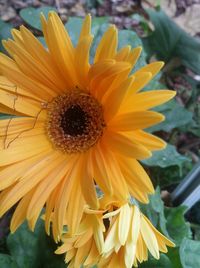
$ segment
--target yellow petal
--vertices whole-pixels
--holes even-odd
[[[133,139],[137,141],[136,142],[140,143],[147,148],[152,151],[154,150],[158,150],[163,149],[166,147],[166,143],[163,140],[156,136],[141,130],[139,130],[132,132],[130,135],[135,138]]]
[[[54,209],[55,205],[55,201],[57,200],[57,197],[60,191],[60,185],[62,185],[62,183],[60,183],[52,192],[49,197],[46,203],[45,216],[45,229],[47,234],[50,235],[50,225],[52,218],[52,213]],[[57,234],[55,241],[57,241],[58,236]]]
[[[48,176],[41,181],[36,190],[29,205],[27,213],[27,218],[29,219],[33,216],[31,215],[39,214],[48,198],[50,194],[60,181],[62,180],[66,173],[68,169],[68,165],[66,165],[66,163],[65,159],[61,158],[60,162],[59,160],[56,167],[54,167],[54,170],[49,173]]]
[[[122,134],[116,132],[106,131],[108,132],[104,133],[104,137],[103,137],[108,147],[115,153],[123,155],[127,157],[132,157],[136,159],[143,159],[147,158],[151,156],[151,152],[142,145],[139,144],[135,142],[133,137],[132,140],[128,138]]]
[[[97,249],[95,241],[93,241],[92,244],[90,251],[88,254],[88,255],[84,263],[84,266],[90,266],[88,267],[92,266],[97,263],[97,260],[99,256],[99,253]]]
[[[74,170],[72,174],[74,182],[73,183],[72,189],[70,195],[70,201],[68,205],[67,212],[67,224],[69,229],[69,233],[72,235],[76,233],[77,230],[82,217],[84,207],[85,203],[82,192],[81,193],[80,178],[81,180],[79,173],[81,173],[77,170]]]
[[[17,64],[20,70],[26,75],[32,79],[35,80],[44,85],[48,88],[59,93],[60,92],[62,92],[63,87],[64,89],[64,84],[61,83],[60,80],[62,81],[61,76],[59,77],[57,76],[42,63],[42,58],[38,59],[37,57],[37,59],[27,52],[27,50],[22,47],[12,40],[7,40],[9,41],[4,41],[4,46],[9,52]]]
[[[65,176],[62,183],[61,182],[60,188],[58,191],[56,201],[55,199],[54,218],[54,224],[56,227],[57,232],[58,230],[59,235],[61,235],[63,231],[64,221],[65,223],[66,211],[67,207],[70,200],[70,194],[73,186],[73,182],[74,178],[73,179],[73,174],[72,170],[74,169],[76,161],[77,161],[77,156],[70,156],[70,159],[68,159],[68,164],[69,168],[68,171]]]
[[[91,246],[91,240],[89,240],[84,246],[84,248],[78,248],[77,253],[75,257],[74,267],[81,267],[82,263],[84,262],[85,258],[88,254]]]
[[[94,163],[95,163],[93,167],[94,169],[94,178],[97,183],[103,192],[109,195],[112,195],[113,193],[113,189],[111,181],[111,178],[108,176],[105,165],[106,165],[105,159],[103,153],[103,151],[101,147],[97,145],[97,146],[93,152],[94,158]]]
[[[111,26],[104,34],[96,50],[95,58],[94,59],[94,63],[104,59],[110,59],[114,58],[116,53],[118,42],[118,34],[117,30],[115,26]]]
[[[105,156],[105,164],[106,172],[108,175],[108,177],[110,177],[114,195],[117,197],[120,202],[125,203],[127,200],[129,196],[129,194],[127,186],[125,179],[122,174],[118,163],[114,154],[109,150],[108,150],[106,146],[100,145],[104,148],[103,149]]]
[[[23,174],[23,176],[20,181],[16,183],[12,189],[6,195],[1,202],[0,207],[0,214],[1,216],[10,208],[17,202],[27,193],[33,188],[53,170],[57,164],[57,161],[55,161],[58,156],[57,154],[49,154],[41,160],[34,162],[32,167],[27,171]],[[47,164],[51,164],[50,166]]]
[[[89,13],[85,18],[83,22],[81,31],[79,39],[79,43],[80,42],[86,37],[92,36],[91,35],[91,16]]]
[[[5,91],[0,89],[0,103],[8,107],[12,110],[12,114],[15,114],[15,112],[18,112],[22,114],[23,115],[27,115],[36,117],[41,110],[41,104],[38,102],[30,99],[26,97],[17,95],[17,93],[9,93]]]
[[[112,89],[116,88],[120,83],[124,81],[124,80],[127,76],[130,70],[130,64],[122,62],[118,62],[114,64],[108,63],[105,67],[104,71],[100,72],[96,75],[94,77],[91,81],[89,86],[92,93],[97,99],[101,100],[101,99],[105,93]],[[122,81],[119,81],[119,78],[122,79]],[[122,76],[120,75],[123,74]]]
[[[124,177],[128,180],[131,180],[136,183],[138,183],[138,188],[143,192],[149,193],[153,193],[154,192],[154,188],[152,183],[148,175],[145,171],[144,169],[139,162],[134,159],[129,158],[119,157],[118,160],[120,166],[124,172],[127,176],[128,177]],[[134,188],[132,191],[134,192]]]
[[[73,248],[73,244],[72,243],[68,244],[69,243],[64,243],[63,245],[58,248],[55,252],[55,254],[62,254],[67,252]]]
[[[28,206],[33,194],[35,189],[32,189],[30,192],[25,195],[19,203],[11,219],[10,227],[11,233],[14,233],[18,228],[24,221],[26,219],[26,215]]]
[[[107,123],[109,120],[109,119],[113,117],[117,112],[127,92],[133,84],[134,78],[133,76],[129,77],[117,88],[118,89],[112,91],[106,99],[106,101],[104,101],[104,117]]]
[[[13,93],[17,94],[16,93],[20,96],[25,96],[30,98],[31,99],[38,101],[40,101],[35,94],[31,94],[31,93],[27,91],[22,89],[21,87],[17,86],[14,84],[4,76],[1,76],[0,74],[0,89],[5,90],[7,92]]]
[[[128,61],[131,63],[132,67],[132,69],[135,65],[140,56],[142,49],[142,47],[137,47],[133,49],[130,53],[128,57]]]
[[[24,160],[30,157],[32,157],[44,152],[48,152],[52,151],[52,147],[47,139],[44,135],[40,135],[38,136],[28,137],[19,139],[19,138],[14,140],[12,144],[6,149],[0,150],[1,157],[0,160],[0,166],[4,166]]]
[[[83,156],[79,168],[78,166],[76,167],[80,169],[81,173],[81,179],[80,179],[82,191],[85,199],[90,207],[94,209],[98,209],[99,207],[99,203],[96,192],[94,181],[94,174],[92,170],[93,168],[93,161],[91,156],[91,152],[88,152],[88,154],[84,154]]]
[[[128,236],[131,220],[131,212],[130,208],[128,204],[127,204],[122,207],[122,208],[119,215],[118,232],[119,242],[120,240],[121,245],[125,245]]]
[[[141,216],[141,233],[145,243],[153,257],[157,259],[159,259],[159,249],[157,240],[155,235],[148,223],[142,215]]]
[[[175,91],[169,90],[151,90],[153,91],[144,92],[134,95],[127,100],[126,103],[123,108],[124,108],[123,112],[128,111],[133,111],[146,110],[162,104],[168,101],[174,97],[176,93]]]
[[[8,77],[11,82],[15,84],[18,88],[18,84],[25,91],[29,92],[34,95],[42,101],[46,101],[53,100],[51,99],[57,95],[57,94],[44,85],[27,76],[22,72],[20,70],[15,62],[11,59],[3,54],[0,54],[0,67],[2,72],[4,76]]]
[[[107,253],[111,251],[115,246],[118,240],[117,238],[117,234],[118,224],[119,224],[117,218],[114,223],[112,225],[110,229],[107,234],[105,241],[103,252],[103,253]]]
[[[139,91],[148,84],[151,79],[152,75],[150,72],[142,72],[136,75],[134,74],[133,76],[135,79],[132,86],[127,92],[126,96],[125,96],[123,104],[121,108],[122,113],[124,108],[126,111],[126,102],[129,101],[130,97],[132,99],[138,91]]]
[[[129,45],[126,46],[120,49],[117,53],[115,57],[115,60],[120,61],[127,61],[127,59],[129,55],[131,48]]]
[[[136,112],[129,113],[123,114],[120,115],[120,114],[113,118],[113,120],[109,122],[109,125],[110,129],[118,131],[130,131],[140,129],[147,128],[151,126],[161,122],[164,120],[164,116],[161,114],[156,112],[150,111],[138,111]]]
[[[77,74],[78,77],[77,77],[79,85],[81,85],[85,90],[88,86],[88,73],[90,68],[89,59],[89,53],[92,41],[93,38],[90,36],[88,37],[82,38],[75,50],[75,63]]]
[[[0,171],[0,189],[1,191],[18,181],[24,174],[28,169],[32,167],[33,163],[41,159],[43,159],[44,156],[46,156],[46,153],[40,154],[34,157],[29,158],[20,162],[7,166],[1,170]]]
[[[153,62],[139,69],[134,75],[144,72],[150,72],[152,74],[152,78],[159,72],[164,65],[164,62],[160,61],[156,62]]]
[[[74,49],[72,43],[68,34],[58,15],[54,12],[50,12],[49,17],[47,21],[45,20],[44,16],[41,16],[42,23],[44,36],[50,52],[54,61],[54,63],[60,71],[65,80],[67,88],[71,88],[75,87],[76,83],[76,75],[74,65]]]
[[[165,245],[166,243],[166,245],[171,247],[175,247],[175,244],[166,237],[159,232],[153,225],[148,218],[144,215],[142,216],[144,217],[146,221],[152,229],[156,236],[160,249],[160,251],[165,252],[167,252]]]

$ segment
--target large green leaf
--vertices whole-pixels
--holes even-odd
[[[170,268],[183,268],[181,264],[179,251],[179,247],[175,247],[177,248],[168,248],[168,251],[167,256],[170,260],[172,265]]]
[[[146,39],[144,39],[145,46],[150,54],[156,54],[157,58],[166,62],[170,61],[173,58],[179,58],[184,65],[192,69],[194,72],[199,73],[200,71],[200,42],[188,34],[183,30],[175,23],[162,11],[148,10],[149,16],[155,27],[155,32]]]
[[[179,206],[181,207],[173,208],[167,208],[165,209],[166,221],[167,219],[166,225],[168,232],[170,236],[175,242],[176,246],[179,246],[184,238],[187,237],[187,238],[191,238],[191,232],[190,228],[189,223],[186,222],[184,216],[185,211],[185,207]]]
[[[0,254],[0,267],[3,268],[20,268],[12,257],[6,254]]]
[[[11,33],[10,32],[12,28],[12,26],[8,23],[6,23],[0,19],[0,51],[6,52],[5,51],[5,50],[2,44],[2,40],[7,39],[10,37],[11,37]]]
[[[53,7],[47,6],[43,7],[37,8],[30,7],[26,8],[20,10],[20,15],[25,22],[29,25],[35,29],[40,30],[42,30],[40,19],[41,12],[42,13],[47,17],[49,12],[51,11],[55,11],[57,10]]]
[[[183,126],[187,126],[188,124],[192,123],[193,114],[175,101],[175,99],[164,105],[154,108],[154,110],[155,110],[162,113],[165,117],[165,120],[159,124],[156,125],[148,129],[149,132],[164,131],[169,132],[173,129],[178,128]]]
[[[66,28],[69,34],[71,39],[74,46],[76,46],[77,43],[79,38],[80,33],[83,20],[82,18],[78,17],[69,17],[69,18],[66,24],[65,25]]]
[[[187,161],[190,161],[190,159],[178,153],[175,146],[168,144],[164,150],[158,151],[153,152],[153,153],[152,157],[148,158],[149,159],[142,160],[142,164],[143,163],[148,166],[152,167],[153,166],[157,166],[163,168],[171,166],[178,166],[181,168],[183,164]]]
[[[46,236],[44,229],[44,225],[42,220],[39,220],[33,233],[28,228],[27,224],[25,223],[13,234],[9,234],[7,241],[8,248],[12,257],[17,263],[20,268],[37,268],[41,267],[46,268],[66,268],[66,265],[63,260],[62,256],[55,255],[54,253],[56,246],[50,238]]]
[[[192,168],[193,167],[193,163],[188,161],[187,163],[185,160],[184,165],[182,164],[181,168],[178,166],[170,166],[165,168],[157,167],[150,167],[151,177],[155,185],[159,185],[162,188],[166,188],[166,186],[171,186],[171,185],[179,183],[187,174]]]
[[[195,268],[200,267],[200,241],[196,241],[185,238],[182,242],[180,246],[180,257],[183,268]]]
[[[141,205],[141,209],[154,225],[155,226],[161,230],[165,235],[169,237],[169,235],[166,226],[166,219],[164,213],[164,204],[162,200],[161,199],[160,189],[161,188],[157,187],[155,193],[155,194],[149,196],[149,204],[147,205]]]

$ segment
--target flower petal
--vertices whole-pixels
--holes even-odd
[[[118,33],[116,28],[113,24],[104,34],[96,50],[95,58],[94,59],[94,63],[104,59],[111,59],[115,57],[118,43]]]
[[[132,157],[136,159],[143,159],[147,158],[151,156],[151,152],[142,145],[135,142],[133,137],[131,141],[131,139],[127,137],[122,134],[115,132],[107,131],[104,135],[103,139],[104,139],[107,145],[114,153],[123,155],[124,156],[128,157]]]
[[[161,114],[156,112],[150,111],[137,111],[135,112],[123,114],[120,114],[113,118],[113,120],[109,122],[109,128],[116,131],[130,131],[140,129],[147,128],[151,126],[161,122],[164,120],[164,116]]]

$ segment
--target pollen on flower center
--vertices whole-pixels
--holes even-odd
[[[77,89],[75,89],[70,91],[64,95],[60,95],[53,99],[53,100],[48,106],[47,132],[50,139],[56,148],[62,150],[63,152],[70,153],[83,152],[87,150],[97,142],[102,135],[105,124],[103,117],[102,107],[96,99],[89,94]]]

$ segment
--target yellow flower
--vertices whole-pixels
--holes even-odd
[[[167,251],[167,246],[174,247],[174,243],[161,234],[140,211],[138,207],[127,203],[121,207],[105,214],[100,213],[96,214],[85,214],[78,229],[77,235],[71,236],[65,233],[62,237],[63,245],[56,250],[57,255],[58,254],[66,253],[65,262],[70,262],[68,267],[78,268],[82,265],[84,267],[92,267],[97,264],[97,268],[130,268],[133,266],[137,267],[137,264],[148,260],[148,250],[154,258],[159,259],[159,251],[166,253]]]
[[[105,214],[103,219],[110,218],[110,225],[109,229],[106,234],[105,239],[105,243],[102,257],[99,263],[99,267],[110,267],[131,268],[133,265],[137,267],[137,262],[147,261],[148,257],[148,250],[154,258],[158,259],[160,258],[159,251],[166,253],[167,251],[167,246],[174,247],[175,245],[168,239],[159,232],[151,223],[146,216],[142,214],[137,206],[133,205],[125,204],[116,211]]]
[[[129,75],[140,55],[141,47],[132,49],[127,46],[118,51],[117,30],[114,25],[110,27],[103,36],[97,48],[93,63],[89,63],[89,53],[93,37],[91,33],[91,18],[88,14],[84,20],[77,46],[73,46],[67,31],[56,13],[51,12],[47,20],[42,15],[41,20],[47,49],[22,25],[19,30],[12,30],[13,40],[4,41],[3,43],[10,56],[0,54],[0,71],[2,75],[0,79],[0,112],[19,116],[0,120],[1,151],[0,164],[0,217],[8,210],[19,201],[11,222],[11,232],[15,231],[26,218],[31,229],[33,229],[42,209],[46,205],[45,225],[48,233],[51,220],[58,236],[62,234],[65,217],[71,234],[76,233],[86,204],[92,209],[99,209],[99,201],[95,187],[96,183],[107,198],[115,199],[122,204],[126,203],[131,194],[141,202],[148,203],[148,194],[153,193],[153,186],[148,176],[137,161],[151,156],[151,151],[164,148],[165,144],[162,140],[142,130],[162,121],[164,116],[148,109],[167,101],[175,95],[173,91],[165,90],[159,90],[148,92],[139,92],[159,71],[164,64],[160,62],[154,62]]]
[[[62,235],[62,239],[63,245],[58,248],[55,252],[57,254],[61,254],[66,253],[65,258],[65,262],[68,263],[68,267],[74,268],[75,267],[79,268],[80,267],[92,267],[97,264],[100,258],[100,255],[103,249],[104,243],[104,239],[103,232],[105,232],[105,229],[103,221],[102,214],[87,214],[85,213],[82,219],[76,234],[72,236],[66,233]]]

